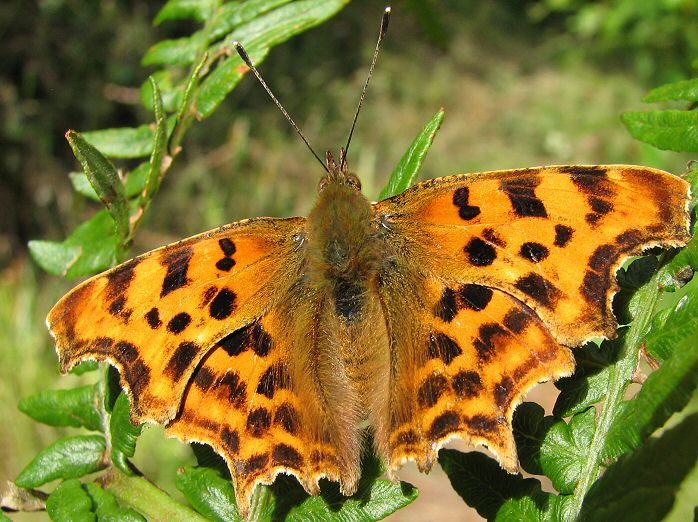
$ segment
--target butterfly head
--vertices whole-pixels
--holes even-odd
[[[327,174],[320,179],[318,187],[318,192],[322,192],[331,184],[337,184],[346,186],[358,192],[361,192],[361,183],[358,177],[349,171],[346,159],[346,153],[344,148],[340,148],[339,162],[336,162],[331,151],[326,151],[326,156]]]

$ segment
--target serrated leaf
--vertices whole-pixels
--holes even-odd
[[[116,497],[110,492],[105,490],[94,482],[84,484],[84,488],[90,497],[94,505],[99,522],[146,522],[145,518],[132,508],[122,507],[118,504]]]
[[[516,408],[513,420],[513,429],[520,463],[523,469],[529,473],[534,474],[542,475],[543,473],[540,463],[540,448],[547,432],[555,421],[552,416],[546,416],[542,407],[536,403],[528,402],[524,402]]]
[[[224,522],[232,522],[242,520],[236,506],[234,489],[230,480],[222,477],[218,472],[210,468],[186,466],[177,473],[175,484],[177,488],[197,511],[209,519]]]
[[[607,469],[605,474],[595,483],[585,498],[580,515],[580,521],[608,522],[616,522],[630,519],[631,514],[639,515],[643,521],[660,521],[671,509],[680,485],[698,463],[698,445],[695,440],[695,436],[698,431],[698,413],[687,417],[675,427],[663,433],[661,437],[651,440],[633,453],[623,458]]]
[[[548,520],[542,508],[548,504],[548,498],[553,496],[539,491],[537,493],[520,497],[507,499],[498,511],[494,520],[497,522],[508,522],[512,521],[521,522],[544,522]]]
[[[666,110],[656,110],[644,112],[626,112],[621,115],[621,119],[633,137],[663,150],[670,150],[678,152],[698,152],[698,111]]]
[[[573,493],[586,462],[590,444],[596,428],[595,408],[590,408],[584,412],[575,415],[570,419],[569,424],[563,420],[559,420],[550,427],[541,446],[540,455],[540,460],[543,471],[551,480],[555,488],[562,494],[569,494]]]
[[[422,129],[398,163],[391,175],[387,184],[380,194],[378,199],[381,200],[399,194],[411,186],[414,182],[436,134],[442,125],[445,113],[444,109],[440,109],[435,115]]]
[[[22,471],[15,481],[17,485],[27,488],[33,488],[59,478],[65,479],[77,478],[104,468],[103,455],[106,445],[103,435],[80,435],[60,439],[38,453],[34,458]]]
[[[193,19],[199,22],[205,21],[211,14],[212,9],[215,4],[214,0],[169,0],[160,10],[156,16],[153,24],[158,25],[167,20]]]
[[[124,186],[114,165],[95,147],[89,143],[78,133],[74,131],[67,131],[66,137],[76,158],[80,163],[86,176],[103,205],[107,208],[115,223],[117,232],[122,237],[126,237],[129,230],[129,210]]]
[[[454,450],[441,449],[439,453],[439,463],[448,477],[453,488],[468,505],[476,509],[480,515],[489,520],[494,519],[498,511],[507,499],[534,494],[540,490],[540,483],[534,479],[524,479],[520,474],[512,475],[503,470],[494,460],[479,452],[464,453]]]
[[[101,419],[98,406],[99,402],[99,395],[94,385],[90,385],[68,390],[49,390],[21,399],[19,403],[19,410],[39,422],[53,426],[61,426],[84,427],[90,430],[101,430]]]
[[[222,44],[210,50],[214,53],[228,47],[233,40],[240,41],[245,47],[254,64],[258,66],[264,59],[271,48],[306,30],[319,24],[333,16],[345,6],[349,0],[329,0],[319,3],[312,0],[303,0],[290,3],[259,16],[238,28],[226,38]],[[196,105],[199,115],[203,118],[208,117],[233,89],[248,69],[236,54],[228,58],[203,80],[196,96]]]
[[[611,366],[616,359],[618,347],[621,340],[604,341],[599,348],[595,343],[589,343],[580,349],[573,351],[576,361],[576,367],[575,374],[570,377],[565,377],[556,381],[555,385],[561,392],[554,406],[553,413],[556,417],[568,417],[585,410],[605,398],[608,389]]]
[[[117,249],[119,242],[114,229],[114,222],[106,210],[102,210],[92,218],[75,229],[71,235],[62,242],[35,240],[29,241],[29,248],[33,258],[42,268],[52,274],[72,278],[87,276],[104,270],[114,265],[117,259]]]
[[[698,310],[697,300],[692,298],[686,306],[690,306],[690,312],[681,316],[691,316],[690,322],[684,331],[679,331],[680,319],[676,314],[669,323],[678,327],[672,332],[665,333],[670,340],[674,338],[675,345],[669,358],[665,360],[661,367],[649,376],[634,399],[628,401],[620,414],[616,416],[607,436],[602,458],[607,461],[640,447],[644,442],[657,428],[661,427],[672,414],[682,409],[688,402],[698,385],[698,331],[693,323],[697,320]]]
[[[661,311],[652,321],[651,327],[644,341],[646,352],[659,361],[663,361],[669,358],[677,350],[682,349],[692,351],[685,343],[686,339],[692,336],[698,329],[698,296],[689,294],[684,296],[673,308]]]
[[[86,132],[82,133],[84,139],[99,150],[103,154],[108,157],[115,158],[137,158],[149,156],[152,152],[152,148],[155,129],[151,124],[145,124],[138,127],[114,128]]]
[[[642,100],[649,103],[684,100],[687,101],[698,101],[698,78],[696,78],[663,85],[662,85],[650,91]]]
[[[122,471],[128,474],[134,473],[128,464],[127,459],[134,456],[137,440],[142,430],[141,426],[136,426],[131,423],[130,412],[130,402],[128,397],[123,391],[117,398],[111,413],[110,424],[110,429],[112,445],[112,460],[117,467]]]
[[[83,488],[79,480],[75,479],[71,479],[63,482],[54,490],[48,498],[46,504],[47,513],[52,521],[57,522],[95,522],[96,516],[92,511],[92,501],[90,497]]]

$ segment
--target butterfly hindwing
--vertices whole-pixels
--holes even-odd
[[[63,372],[85,359],[109,360],[119,368],[123,384],[129,390],[133,407],[132,416],[135,421],[167,422],[176,415],[188,381],[200,360],[217,341],[261,316],[286,289],[285,285],[297,276],[299,261],[296,236],[302,230],[305,219],[295,218],[285,220],[261,219],[238,222],[144,254],[82,283],[59,301],[49,314],[47,321],[53,335]]]

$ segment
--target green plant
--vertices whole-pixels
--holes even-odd
[[[578,373],[558,383],[561,393],[552,416],[545,416],[540,406],[527,402],[520,406],[515,417],[515,431],[522,467],[531,474],[549,476],[558,494],[543,492],[539,479],[508,475],[484,454],[442,450],[439,460],[457,492],[488,519],[521,520],[625,519],[640,508],[648,521],[670,516],[683,521],[692,510],[690,490],[696,484],[696,396],[698,353],[695,348],[698,311],[693,283],[682,289],[680,299],[671,305],[661,300],[664,292],[678,290],[692,268],[698,267],[698,252],[694,241],[675,256],[651,255],[634,260],[619,275],[623,290],[616,302],[616,312],[626,325],[616,341],[593,344],[576,351]],[[249,0],[243,3],[168,1],[155,21],[187,17],[203,22],[203,29],[190,37],[156,44],[143,62],[165,64],[142,88],[144,104],[154,109],[156,125],[79,134],[71,131],[66,135],[84,171],[71,177],[76,190],[106,207],[62,242],[33,241],[29,246],[37,263],[52,273],[74,277],[96,273],[123,259],[137,228],[180,149],[186,131],[196,118],[207,118],[241,78],[240,61],[225,48],[234,39],[243,39],[253,60],[258,64],[272,46],[303,28],[333,15],[345,2],[296,2]],[[56,442],[37,455],[16,480],[17,485],[33,489],[55,479],[63,479],[45,503],[52,520],[127,519],[236,520],[233,490],[219,459],[205,447],[193,447],[200,466],[183,468],[176,484],[190,505],[177,501],[134,472],[130,462],[141,429],[130,425],[128,399],[119,390],[114,370],[85,362],[76,372],[99,371],[98,383],[67,391],[45,391],[22,400],[20,409],[40,422],[56,426],[83,427],[97,434],[69,436]],[[366,455],[361,489],[353,499],[345,499],[329,484],[320,497],[308,497],[291,478],[280,478],[274,486],[257,490],[253,511],[254,518],[378,520],[414,500],[417,492],[407,484],[397,485],[379,479],[380,463]],[[444,115],[440,111],[423,129],[394,172],[381,198],[401,191],[412,183]],[[662,363],[635,397],[625,401],[628,386],[639,377],[636,371],[643,348],[653,363]],[[697,142],[690,139],[691,120],[680,120],[665,139],[683,150]],[[123,176],[107,158],[150,158]],[[655,438],[649,437],[673,415],[672,426]],[[81,482],[81,477],[98,472],[97,480]],[[697,175],[691,172],[692,183],[698,186]],[[652,491],[638,497],[637,491]],[[665,465],[656,467],[658,457]]]

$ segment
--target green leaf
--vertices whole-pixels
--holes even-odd
[[[128,474],[133,473],[127,461],[128,458],[133,457],[135,450],[137,440],[142,430],[141,426],[136,426],[132,424],[130,416],[130,402],[128,396],[122,391],[117,398],[111,413],[110,424],[110,429],[112,444],[112,460],[117,467],[122,471]]]
[[[691,239],[688,244],[677,253],[670,262],[660,269],[658,275],[658,283],[660,287],[669,291],[676,290],[685,284],[693,275],[693,271],[698,269],[698,235],[694,235]]]
[[[666,332],[667,342],[676,344],[671,349],[671,354],[656,371],[649,376],[635,398],[628,401],[620,414],[615,418],[607,436],[606,443],[602,456],[603,460],[607,462],[641,446],[657,428],[661,427],[672,414],[682,409],[687,403],[698,386],[698,331],[695,324],[698,320],[698,299],[691,299],[680,309],[690,308],[688,312],[675,314],[667,321]],[[665,342],[659,331],[654,338]],[[685,329],[681,328],[681,320],[686,320]]]
[[[77,478],[104,468],[103,455],[106,445],[103,435],[80,435],[60,439],[38,453],[34,458],[22,471],[15,481],[20,487],[33,488],[59,478],[67,479],[72,478]]]
[[[69,390],[49,390],[21,399],[19,403],[19,410],[39,422],[54,426],[84,427],[90,430],[102,430],[99,408],[99,395],[94,385],[89,385]]]
[[[633,137],[663,150],[671,150],[677,152],[698,152],[698,111],[666,110],[656,110],[645,112],[627,112],[622,114],[621,119]]]
[[[672,356],[677,350],[693,351],[691,347],[686,345],[686,340],[692,337],[698,329],[698,296],[689,294],[684,296],[673,308],[662,311],[653,319],[650,330],[645,339],[645,347],[649,355],[660,361],[664,361]]]
[[[441,108],[435,115],[422,129],[398,163],[391,175],[388,183],[381,192],[378,199],[382,200],[401,193],[412,185],[417,177],[422,164],[444,119],[445,111]]]
[[[144,197],[149,201],[158,190],[162,176],[162,168],[167,146],[167,122],[160,91],[157,84],[151,76],[150,81],[153,92],[153,104],[156,122],[156,131],[153,140],[153,150],[150,157],[146,188],[144,192]]]
[[[155,80],[160,89],[163,102],[163,107],[166,112],[175,112],[180,102],[183,90],[184,84],[180,79],[173,69],[162,69],[153,72],[152,75],[141,85],[140,94],[140,99],[143,106],[149,110],[154,111],[153,100],[154,95],[150,79],[151,77]]]
[[[116,264],[117,258],[117,249],[119,242],[114,229],[114,222],[106,210],[102,210],[92,218],[75,229],[71,235],[62,242],[35,240],[29,242],[29,249],[34,259],[42,268],[50,273],[71,278],[81,277],[100,272]]]
[[[124,185],[126,197],[131,198],[140,194],[145,186],[148,174],[149,162],[144,162],[127,174],[126,181]],[[83,172],[70,172],[69,177],[74,190],[81,195],[93,201],[99,201],[99,197]]]
[[[99,522],[146,522],[146,518],[133,509],[119,506],[116,498],[112,493],[105,490],[95,483],[92,482],[85,484],[84,488],[87,492],[96,508],[95,510],[98,517]]]
[[[596,427],[595,408],[589,408],[584,412],[574,415],[570,420],[569,424],[563,420],[559,420],[550,427],[541,446],[540,453],[540,461],[546,476],[550,478],[554,486],[560,493],[567,494],[573,493],[587,459],[587,453]]]
[[[177,488],[195,509],[209,519],[222,522],[242,520],[236,506],[234,489],[230,480],[222,477],[218,472],[210,468],[186,466],[178,472],[175,482]]]
[[[270,11],[292,0],[248,0],[240,3],[228,2],[221,7],[210,29],[210,34],[213,39],[217,39],[226,35],[234,29],[253,20],[261,15]]]
[[[99,363],[94,360],[88,360],[82,362],[78,364],[70,370],[71,374],[79,376],[92,371],[96,371],[99,367]]]
[[[156,65],[174,65],[179,66],[188,65],[192,63],[196,56],[198,51],[202,48],[206,41],[206,34],[202,31],[197,31],[190,36],[174,39],[163,40],[153,45],[146,53],[141,62],[143,66]]]
[[[78,133],[74,131],[67,131],[66,137],[75,156],[81,164],[84,172],[100,200],[110,213],[116,225],[117,232],[122,238],[127,236],[129,229],[129,210],[124,186],[114,165],[96,148],[90,144]]]
[[[83,172],[70,172],[68,175],[73,189],[79,194],[93,201],[100,201],[99,197],[90,183],[85,173]]]
[[[520,463],[523,469],[529,473],[533,474],[542,475],[543,473],[540,462],[540,448],[547,432],[555,421],[553,417],[549,416],[545,416],[543,408],[538,404],[530,402],[524,402],[516,408],[513,420],[513,429]]]
[[[574,375],[560,379],[554,385],[561,390],[553,410],[554,415],[558,417],[568,417],[585,410],[605,398],[608,389],[611,367],[617,358],[618,350],[622,343],[621,339],[612,341],[604,341],[600,347],[593,343],[589,343],[580,349],[573,351],[576,361],[576,369]]]
[[[55,522],[91,522],[96,521],[96,517],[92,510],[92,501],[90,497],[84,489],[78,479],[71,479],[63,482],[54,490],[48,498],[46,504],[46,510],[51,520]]]
[[[193,19],[201,23],[211,16],[212,9],[216,3],[212,0],[169,0],[161,9],[156,16],[153,24],[158,25],[167,20]]]
[[[250,22],[237,28],[218,48],[212,48],[212,52],[228,46],[228,41],[239,40],[245,47],[254,64],[259,67],[271,48],[308,29],[320,24],[337,13],[347,4],[349,0],[327,0],[323,2],[317,2],[313,0],[302,0],[290,3],[256,18]],[[201,118],[209,117],[215,109],[234,88],[242,77],[248,70],[239,57],[235,55],[227,59],[205,78],[196,97],[196,106]]]
[[[154,126],[150,124],[146,124],[133,128],[129,127],[125,128],[112,128],[81,133],[84,139],[99,150],[103,154],[108,157],[119,158],[137,158],[149,156],[152,152],[155,130]]]
[[[520,474],[512,475],[501,469],[497,462],[483,454],[478,452],[463,453],[456,450],[449,450],[441,449],[439,453],[439,463],[448,477],[454,490],[461,496],[468,505],[476,509],[481,516],[490,520],[494,519],[498,511],[507,499],[521,497],[534,494],[540,491],[540,483],[534,479],[524,479]]]
[[[650,91],[642,100],[649,103],[684,100],[689,101],[698,101],[698,78],[694,78],[660,86]]]
[[[675,427],[663,433],[661,437],[653,439],[634,452],[608,468],[606,472],[594,485],[585,498],[580,515],[580,521],[611,522],[630,520],[633,515],[640,516],[643,521],[659,521],[671,510],[681,483],[695,468],[698,462],[698,445],[695,440],[698,429],[698,413],[687,417]]]

